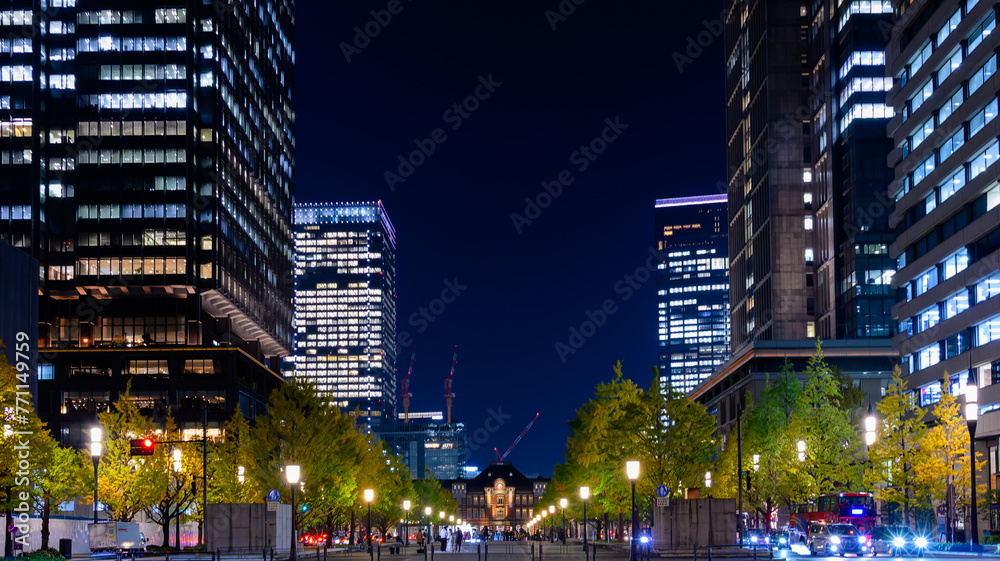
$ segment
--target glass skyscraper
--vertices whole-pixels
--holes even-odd
[[[78,441],[80,426],[93,424],[93,411],[104,409],[129,380],[157,410],[224,404],[227,412],[241,399],[249,415],[271,382],[256,383],[256,375],[275,377],[279,357],[291,352],[292,218],[294,156],[293,63],[293,3],[280,0],[194,2],[91,0],[8,0],[0,13],[0,236],[31,253],[40,264],[39,341],[44,365],[53,364],[52,395],[39,408],[66,442]],[[230,372],[245,359],[251,365],[242,385],[216,389],[195,374]],[[181,385],[179,378],[189,374],[196,380]]]
[[[729,292],[726,194],[656,200],[655,206],[656,241],[658,250],[666,259],[659,266],[657,273],[658,341],[658,365],[661,385],[685,393],[697,386],[729,357]]]
[[[396,289],[395,284],[395,230],[380,202],[295,204],[295,351],[287,362],[287,376],[307,380],[315,385],[317,390],[329,396],[348,414],[358,413],[375,429],[394,422],[396,393],[395,370]]]

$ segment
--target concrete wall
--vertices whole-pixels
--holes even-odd
[[[258,550],[274,547],[276,552],[288,552],[291,545],[291,505],[279,504],[279,511],[267,513],[265,504],[261,503],[251,504],[208,504],[208,522],[206,530],[206,548],[211,551]]]
[[[60,539],[72,539],[73,555],[90,555],[87,526],[93,519],[67,518],[50,518],[50,531],[49,548],[58,549]],[[41,548],[41,518],[31,518],[29,522],[28,547],[25,551],[33,551]],[[139,524],[148,545],[161,545],[163,538],[161,525],[145,522]],[[190,522],[181,525],[181,543],[183,547],[198,545],[197,523]],[[174,523],[170,528],[170,543],[174,544]],[[9,525],[4,516],[0,515],[4,530]]]
[[[736,499],[725,499],[707,499],[674,500],[669,507],[655,507],[653,532],[654,548],[658,550],[689,550],[695,546],[731,544],[737,543]]]

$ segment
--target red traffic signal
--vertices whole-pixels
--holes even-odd
[[[131,449],[131,456],[148,456],[154,454],[156,441],[149,437],[141,439],[134,439],[130,441]]]

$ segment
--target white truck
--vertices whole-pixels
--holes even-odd
[[[90,549],[92,553],[140,553],[145,552],[145,537],[140,531],[138,523],[120,522],[112,522],[88,523],[88,532]]]

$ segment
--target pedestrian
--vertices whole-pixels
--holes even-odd
[[[445,552],[448,538],[448,531],[447,527],[442,526],[439,537],[440,541],[441,552]]]
[[[424,536],[422,530],[423,529],[418,529],[418,531],[416,535],[416,539],[417,543],[419,546],[423,546],[423,542]]]
[[[463,532],[460,529],[459,531],[455,533],[457,534],[456,541],[457,546],[456,548],[456,552],[461,552],[461,550],[464,538]]]

